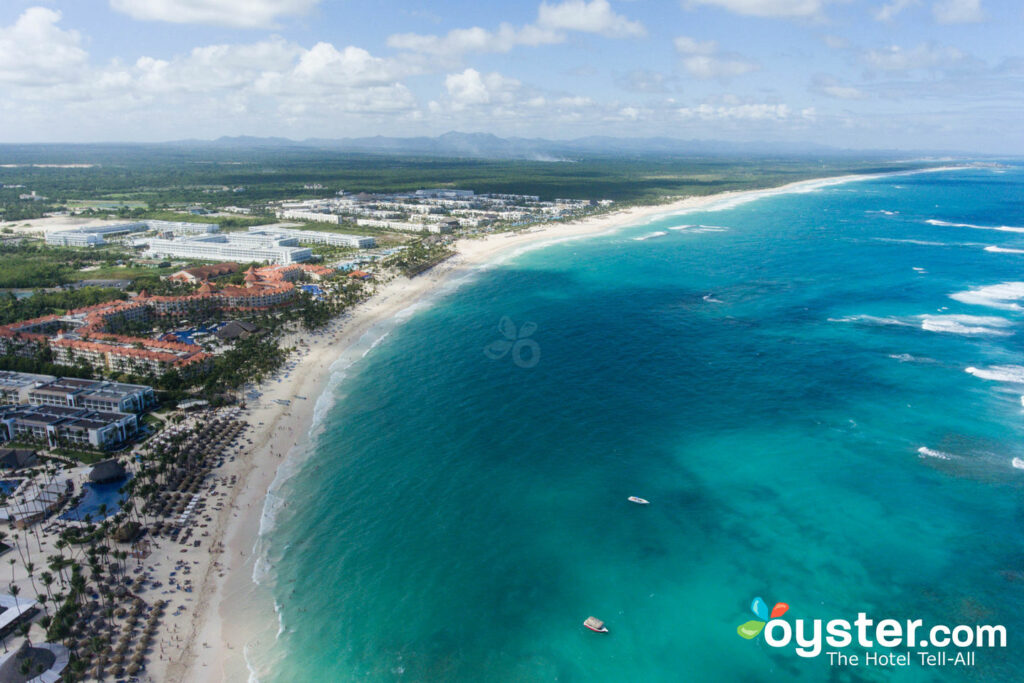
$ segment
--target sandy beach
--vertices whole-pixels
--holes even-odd
[[[156,681],[245,681],[251,679],[243,651],[253,631],[242,607],[252,590],[254,554],[264,503],[280,467],[308,441],[316,401],[329,385],[331,365],[377,325],[389,320],[449,283],[518,252],[552,242],[596,235],[639,224],[654,217],[704,208],[721,202],[730,205],[763,195],[806,190],[857,179],[864,176],[845,177],[806,181],[777,188],[688,198],[666,204],[618,211],[570,223],[543,224],[517,233],[500,233],[483,238],[459,240],[457,255],[414,279],[398,278],[377,286],[375,294],[324,331],[307,337],[289,368],[259,387],[262,394],[245,417],[251,426],[245,435],[255,445],[213,473],[222,480],[237,475],[237,484],[224,492],[223,505],[209,525],[210,537],[204,547],[182,551],[169,545],[167,558],[158,558],[163,572],[182,560],[192,563],[190,572],[197,589],[189,595],[191,604],[170,625],[173,635],[162,659],[150,663],[145,679]],[[289,406],[275,401],[290,401]]]

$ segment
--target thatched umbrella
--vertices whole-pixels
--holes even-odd
[[[134,676],[139,672],[141,668],[140,664],[136,663],[133,663],[128,666],[126,670],[129,675]]]
[[[123,663],[124,659],[124,655],[122,653],[118,653],[111,658],[111,662],[115,665],[119,665]]]
[[[124,672],[124,667],[119,664],[114,666],[112,670],[112,674],[116,677],[121,677]]]

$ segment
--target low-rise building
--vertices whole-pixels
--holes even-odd
[[[0,405],[5,405],[25,403],[29,401],[28,396],[29,392],[38,385],[45,384],[56,380],[56,376],[10,371],[0,371]]]
[[[0,408],[0,441],[13,440],[27,440],[45,443],[50,447],[69,445],[89,446],[99,449],[109,448],[134,436],[138,430],[138,418],[134,413],[106,412],[68,406],[21,405]]]
[[[61,405],[80,407],[109,412],[129,412],[140,413],[156,405],[157,401],[154,390],[148,386],[122,383],[110,381],[72,378],[61,378],[45,383],[41,383],[28,391],[28,402],[34,405]]]

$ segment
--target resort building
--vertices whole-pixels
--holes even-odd
[[[0,408],[0,441],[15,440],[26,440],[46,443],[50,448],[65,445],[79,445],[102,449],[109,448],[134,436],[138,430],[138,419],[134,413],[104,412],[68,406],[23,405]]]
[[[148,253],[152,256],[207,260],[224,260],[248,262],[252,261],[285,264],[304,262],[313,257],[311,249],[296,246],[297,239],[256,233],[232,233],[227,235],[210,235],[178,239],[153,238],[147,241]]]
[[[0,405],[20,404],[29,402],[28,395],[31,390],[39,385],[57,380],[55,376],[9,371],[0,371]]]
[[[105,237],[153,230],[159,232],[177,235],[187,235],[217,233],[220,225],[211,223],[197,223],[154,220],[146,220],[125,223],[97,226],[84,226],[47,233],[45,239],[46,245],[57,246],[98,246],[106,243]]]
[[[207,265],[181,270],[169,276],[168,279],[172,281],[193,284],[216,279],[223,276],[232,274],[238,271],[240,267],[238,263],[230,262],[219,263]]]
[[[109,412],[127,412],[140,413],[155,405],[157,401],[154,390],[149,386],[73,378],[61,378],[37,386],[28,392],[28,402],[34,405],[63,405]]]
[[[330,232],[302,230],[272,226],[254,226],[249,228],[249,232],[262,232],[296,239],[299,244],[321,244],[362,249],[376,247],[376,241],[374,237]],[[319,220],[310,216],[328,216],[335,219],[340,219],[337,215],[303,211],[286,211],[282,214],[302,214],[300,215],[285,215],[281,217],[305,220]],[[338,223],[338,220],[328,222]]]

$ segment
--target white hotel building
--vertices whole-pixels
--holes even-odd
[[[323,244],[355,248],[371,248],[376,246],[375,237],[318,231],[312,231],[266,226],[254,226],[249,228],[249,232],[263,232],[295,239],[299,243]],[[317,214],[312,215],[324,216],[338,217],[331,214]],[[288,213],[307,213],[305,212],[284,212]]]
[[[180,239],[168,239],[156,238],[147,241],[149,255],[157,257],[220,261],[255,262],[265,262],[284,265],[303,262],[312,258],[312,249],[295,246],[298,241],[294,238],[254,232],[250,233],[202,236]]]
[[[98,226],[84,226],[46,233],[45,244],[53,246],[74,246],[78,247],[97,246],[105,244],[105,236],[150,231],[169,232],[175,235],[202,234],[211,234],[219,231],[219,224],[168,221],[158,220],[146,220]]]

